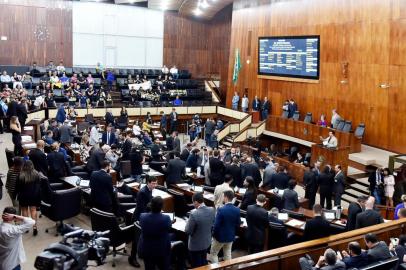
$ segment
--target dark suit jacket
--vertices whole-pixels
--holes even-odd
[[[176,152],[180,152],[181,147],[180,144],[180,140],[177,136],[175,139],[174,137],[173,144],[173,151]]]
[[[298,194],[297,193],[295,190],[287,189],[285,189],[283,194],[282,197],[283,204],[283,208],[289,210],[293,210],[299,208]]]
[[[334,177],[334,181],[333,192],[336,193],[342,194],[344,193],[345,185],[345,177],[344,172],[341,171],[341,172]]]
[[[241,170],[241,169],[238,165],[232,164],[227,164],[225,167],[225,174],[229,174],[233,177],[233,181],[231,185],[231,186],[235,186],[242,187],[243,185]]]
[[[322,217],[321,216],[317,216],[312,219],[306,222],[304,232],[303,238],[307,241],[324,237],[329,236],[331,233],[330,223]]]
[[[92,150],[90,156],[86,165],[86,167],[89,172],[101,170],[101,165],[105,158],[105,154],[103,150],[99,148]]]
[[[248,206],[247,211],[246,219],[248,228],[246,233],[247,241],[249,245],[258,246],[263,246],[266,238],[265,231],[268,226],[269,226],[268,215],[267,211],[262,207],[256,204]]]
[[[175,158],[176,159],[173,159],[169,160],[167,169],[166,170],[166,180],[167,186],[178,183],[182,180],[182,178],[185,174],[185,170],[186,164],[183,160]]]
[[[243,180],[248,176],[249,176],[253,177],[255,184],[258,187],[262,179],[258,165],[255,163],[245,163],[241,165],[242,180]]]
[[[115,203],[115,198],[111,175],[103,170],[99,170],[93,172],[90,177],[91,199],[93,206],[103,211],[112,211]]]
[[[332,174],[321,173],[318,179],[320,189],[319,191],[320,193],[331,194],[333,190],[334,184],[334,178]]]
[[[72,128],[67,125],[63,125],[59,128],[60,136],[60,142],[63,143],[71,143],[73,138]]]
[[[368,265],[369,264],[368,260],[368,256],[366,252],[362,252],[361,255],[355,256],[345,257],[344,256],[343,261],[348,269],[356,268],[358,269]]]
[[[166,147],[168,151],[172,151],[174,147],[174,138],[172,136],[168,136],[166,139]]]
[[[188,157],[186,161],[186,167],[192,168],[190,169],[194,172],[196,172],[198,165],[198,159],[200,157],[196,154],[191,153]]]
[[[138,221],[142,213],[148,212],[148,205],[149,203],[152,199],[152,191],[149,190],[148,186],[143,186],[145,187],[141,188],[137,195],[137,200],[136,198],[137,204],[137,205],[133,215],[133,221]]]
[[[130,154],[132,147],[132,143],[130,139],[126,139],[123,144],[122,147],[122,160],[129,160],[130,158]]]
[[[270,186],[272,189],[276,187],[277,188],[281,190],[285,189],[288,187],[289,177],[286,173],[282,172],[278,173],[276,173],[271,176],[270,185]]]
[[[356,224],[355,228],[357,229],[382,223],[383,223],[383,219],[380,214],[376,211],[371,209],[368,209],[363,212],[357,214],[356,219]]]
[[[370,182],[370,186],[369,188],[371,192],[372,193],[376,186],[377,177],[376,176],[376,171],[372,171],[374,172],[371,172],[368,178],[369,184]],[[382,173],[380,179],[383,182],[384,177],[383,177]]]
[[[29,158],[33,163],[35,170],[42,173],[46,176],[48,175],[48,167],[47,158],[46,154],[37,148],[30,150],[29,154]]]
[[[351,202],[348,208],[348,216],[346,225],[346,229],[349,231],[354,230],[356,227],[356,218],[358,214],[362,212],[362,208],[361,207],[358,203],[355,202]]]
[[[288,108],[288,118],[292,118],[294,114],[297,110],[298,108],[296,103],[290,104],[292,103],[289,103]]]
[[[262,104],[262,110],[267,110],[269,113],[270,107],[270,102],[268,101],[263,103]]]
[[[213,236],[218,242],[222,243],[226,243],[233,242],[235,239],[236,232],[239,228],[241,223],[240,214],[240,209],[231,204],[232,203],[228,203],[223,206],[217,209],[217,214],[215,220],[213,231]]]
[[[190,152],[187,148],[184,148],[181,153],[180,155],[180,159],[186,162],[187,158],[188,159]]]
[[[260,111],[261,109],[261,101],[259,98],[256,102],[255,98],[252,102],[252,109],[256,111]]]
[[[108,143],[107,140],[107,132],[104,132],[102,135],[102,143],[104,144],[111,145],[116,143],[116,136],[114,132],[110,132],[110,137]]]
[[[240,207],[240,209],[245,210],[246,210],[248,206],[255,204],[256,204],[256,194],[255,190],[251,189],[247,190],[246,189],[246,193],[243,196]]]
[[[225,172],[225,168],[224,163],[217,158],[212,157],[212,158],[209,159],[210,174],[209,177],[211,186],[216,186],[223,183],[224,181]]]
[[[27,114],[28,114],[26,106],[22,104],[18,104],[16,108],[16,113],[19,120],[21,124],[25,123],[26,120],[28,116]]]
[[[176,121],[178,121],[179,117],[178,119],[178,115],[175,111],[175,113],[171,112],[170,115],[170,119],[171,123],[175,121],[175,114],[176,116]]]
[[[141,256],[146,257],[155,257],[161,258],[170,256],[171,251],[170,232],[172,225],[171,221],[169,217],[160,213],[143,213],[140,217],[140,224],[142,232],[140,238],[140,243],[139,241]]]
[[[48,171],[48,175],[55,180],[60,177],[64,177],[66,174],[66,165],[63,153],[53,151],[47,155],[47,161],[49,170]]]
[[[317,193],[318,184],[317,181],[317,177],[314,171],[310,170],[304,172],[303,180],[305,187],[306,193],[308,193],[308,192],[313,194]]]
[[[105,117],[106,125],[109,125],[110,124],[114,126],[114,115],[113,117],[112,113],[108,112],[106,112]]]

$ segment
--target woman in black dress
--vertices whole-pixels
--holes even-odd
[[[22,142],[21,133],[21,126],[17,117],[16,116],[12,116],[10,119],[10,128],[12,135],[12,141],[14,145],[14,154],[17,156],[22,156],[23,154]]]
[[[26,217],[30,214],[31,218],[35,220],[35,224],[33,228],[33,235],[36,236],[38,232],[37,227],[37,207],[39,207],[41,202],[41,181],[39,173],[35,170],[32,161],[28,160],[24,163],[17,182],[17,199],[18,199],[22,215]]]

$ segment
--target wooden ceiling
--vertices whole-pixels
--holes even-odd
[[[153,9],[177,11],[182,15],[198,19],[205,20],[210,20],[220,11],[225,7],[232,3],[235,0],[200,0],[201,2],[205,2],[209,5],[206,7],[200,7],[200,14],[196,15],[195,11],[198,6],[199,0],[114,0],[115,3],[118,4],[147,5],[149,8]],[[100,1],[112,1],[110,0],[97,0]]]

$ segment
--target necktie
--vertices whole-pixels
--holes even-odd
[[[107,133],[107,143],[109,146],[110,142],[110,133]]]

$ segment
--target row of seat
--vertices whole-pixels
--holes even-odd
[[[186,89],[191,88],[189,89],[198,88],[200,85],[201,87],[201,82],[197,80],[187,79],[178,79],[173,81],[175,82],[172,88],[179,89]],[[122,89],[128,88],[128,79],[126,78],[117,78],[116,83],[117,81],[117,85]],[[150,79],[152,85],[155,85],[156,83],[156,79]]]
[[[117,78],[125,78],[129,75],[136,76],[137,74],[141,76],[145,75],[149,78],[155,78],[162,74],[162,71],[159,69],[118,69],[116,68],[112,70],[114,74]],[[101,77],[101,73],[97,71],[95,67],[65,67],[65,71],[67,76],[72,76],[74,72],[77,74],[81,73],[86,74],[92,74],[93,77],[99,78]],[[21,66],[1,65],[0,68],[1,71],[7,71],[8,74],[12,74],[15,72],[22,74],[30,71],[30,66]],[[179,78],[184,79],[191,79],[191,73],[187,70],[179,70]],[[35,76],[42,76],[48,72],[47,67],[39,67],[38,65],[36,69],[40,72]]]
[[[336,130],[348,133],[352,131],[352,121],[342,119],[338,121]],[[353,134],[357,137],[363,137],[363,136],[365,132],[365,125],[364,123],[360,123],[356,128]],[[311,112],[308,112],[305,116],[303,121],[306,123],[313,123],[313,119],[312,114]],[[292,118],[292,119],[296,121],[299,121],[300,117],[300,112],[296,110]],[[283,111],[282,116],[282,118],[288,118],[288,111]]]

